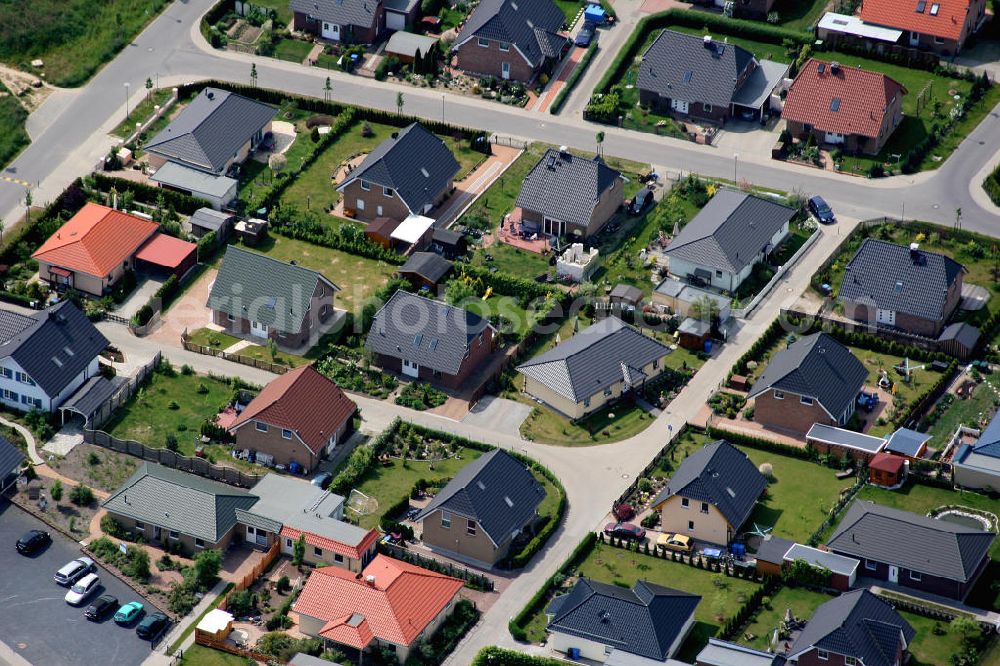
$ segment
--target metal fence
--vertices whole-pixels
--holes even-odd
[[[490,138],[491,143],[498,145],[507,146],[523,150],[527,148],[530,142],[517,138],[493,134]]]

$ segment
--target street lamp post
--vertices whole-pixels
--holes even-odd
[[[733,177],[734,186],[738,181],[737,176],[738,162],[739,154],[734,152],[734,179]]]
[[[130,116],[128,107],[130,83],[125,81],[124,85],[125,93],[125,117],[127,121]]]
[[[444,125],[445,121],[445,93],[441,93],[442,108],[442,122]]]

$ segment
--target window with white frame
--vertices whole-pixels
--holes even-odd
[[[681,506],[684,508],[689,508],[690,502],[688,498],[681,498]]]
[[[909,574],[909,578],[914,581],[918,581],[918,582],[922,580],[922,575],[920,572],[910,571]]]
[[[814,404],[814,400],[812,397],[804,396],[800,396],[800,403],[804,405],[810,406]]]
[[[205,547],[205,543],[203,539],[197,538],[196,538],[194,543],[196,548],[202,549]]]
[[[510,43],[501,41],[499,44],[499,50],[502,51],[507,52],[510,48]]]
[[[135,527],[136,531],[140,532],[144,532],[145,531],[145,527],[144,523],[138,521],[135,523]]]
[[[288,440],[292,439],[292,431],[288,429],[282,429],[282,438]]]
[[[489,47],[489,40],[485,38],[478,38],[478,46],[486,48]]]
[[[817,658],[820,660],[825,661],[829,660],[829,651],[821,649],[817,649]]]
[[[30,377],[27,373],[21,372],[20,371],[16,373],[16,377],[17,381],[29,385],[35,385],[35,382]]]
[[[476,522],[472,520],[467,520],[467,535],[471,536],[475,536],[477,532],[477,526]]]
[[[11,379],[13,378],[13,373],[12,369],[4,367],[3,369],[2,367],[2,374],[4,378]]]
[[[877,562],[870,560],[865,559],[865,568],[870,571],[874,571],[877,570]]]
[[[850,656],[845,656],[845,666],[858,666],[857,658]]]
[[[178,540],[180,539],[180,535],[178,531],[171,530],[170,532],[169,530],[169,539],[174,540]]]
[[[360,183],[361,189],[364,191],[370,191],[371,187],[369,182],[361,178]]]
[[[15,392],[8,389],[4,389],[3,394],[5,400],[11,401],[15,403],[19,401],[19,394]]]
[[[255,429],[260,432],[268,432],[268,425],[265,423],[259,421],[255,421]]]
[[[344,561],[344,557],[343,555],[339,553],[335,553],[334,556],[334,561],[338,563],[343,563]]]
[[[784,393],[781,391],[777,390],[773,391],[773,396],[775,400],[783,400],[784,398]]]
[[[441,527],[445,529],[450,529],[451,525],[451,516],[450,512],[446,511],[441,511]]]
[[[322,556],[323,552],[321,548],[316,546],[314,546],[314,554],[317,556]]]
[[[701,505],[701,512],[706,514],[709,513],[709,506],[708,502],[702,502]]]

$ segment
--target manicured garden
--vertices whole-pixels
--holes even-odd
[[[111,135],[124,139],[131,135],[135,130],[136,123],[141,123],[152,117],[156,106],[161,106],[171,98],[171,90],[167,88],[147,89],[146,94],[139,103],[129,109],[129,117],[121,123],[112,131]]]
[[[44,75],[47,82],[57,86],[72,87],[81,85],[122,49],[168,4],[168,0],[148,0],[140,3],[129,0],[107,0],[97,3],[80,0],[33,0],[29,2],[0,2],[0,60],[14,67],[20,67]],[[36,59],[44,60],[44,67],[40,69],[30,68],[30,62]]]
[[[609,443],[629,438],[644,430],[651,425],[655,418],[637,405],[629,401],[624,401],[613,406],[604,408],[578,421],[573,421],[546,406],[536,406],[522,424],[520,429],[522,437],[531,441],[564,446],[583,446]],[[534,404],[528,397],[523,402]]]
[[[240,349],[236,354],[245,357],[270,363],[280,364],[295,367],[309,362],[306,358],[277,350],[273,354],[266,346],[251,344]],[[206,328],[201,328],[190,333],[189,342],[219,351],[223,351],[233,345],[243,341],[242,339]]]
[[[979,429],[987,424],[996,411],[999,402],[1000,378],[997,374],[982,375],[982,383],[978,384],[967,398],[958,398],[951,394],[945,394],[928,417],[934,421],[926,431],[933,439],[929,446],[941,450],[960,426]],[[939,414],[934,414],[940,410]]]

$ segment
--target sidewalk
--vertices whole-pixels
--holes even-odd
[[[209,608],[222,593],[228,583],[224,580],[220,580],[182,621],[175,625],[169,633],[163,637],[149,657],[142,662],[143,666],[172,666],[174,662],[174,656],[166,654],[166,650],[175,642],[188,626],[197,621]],[[178,652],[185,650],[194,643],[194,633],[193,629],[180,646]]]

